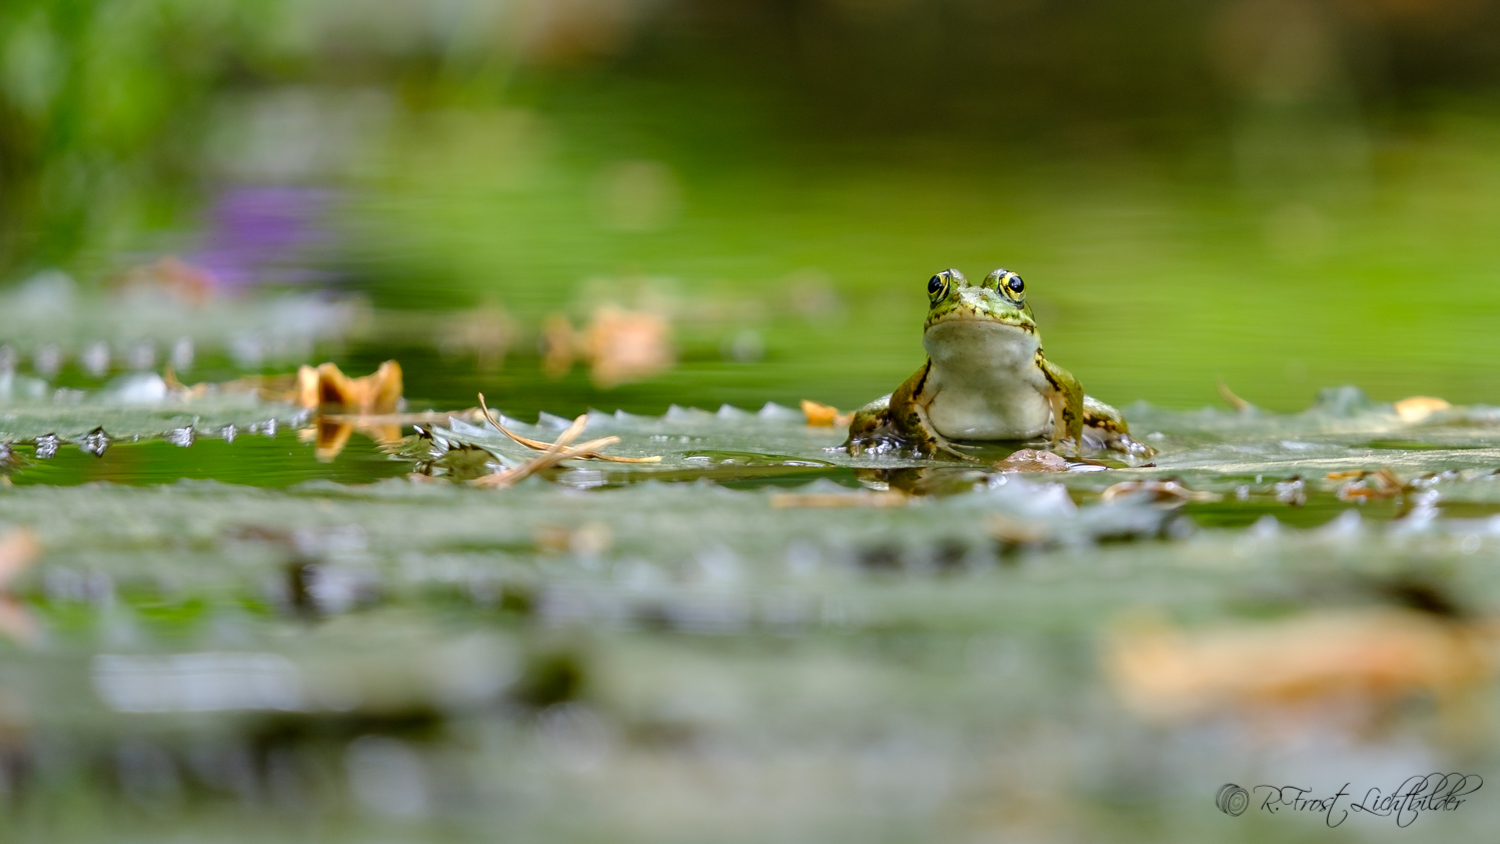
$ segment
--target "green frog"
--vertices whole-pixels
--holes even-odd
[[[929,360],[893,393],[876,400],[854,413],[845,447],[853,454],[901,450],[929,457],[942,453],[973,460],[956,446],[955,441],[1024,441],[1048,435],[1054,450],[1080,457],[1085,449],[1107,448],[1142,458],[1153,451],[1130,437],[1124,417],[1114,408],[1085,395],[1075,376],[1045,358],[1033,313],[1026,302],[1024,280],[1017,274],[1001,267],[988,274],[979,284],[972,284],[955,268],[933,275],[927,285],[930,306],[922,339]]]

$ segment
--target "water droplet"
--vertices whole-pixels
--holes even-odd
[[[190,425],[170,430],[166,433],[164,438],[169,442],[180,447],[189,447],[193,445],[195,440],[195,432],[193,427]]]
[[[49,459],[55,456],[60,444],[60,439],[54,432],[37,437],[35,440],[35,451],[37,459]]]
[[[109,437],[101,426],[95,428],[84,437],[80,443],[80,448],[96,457],[102,457],[109,445],[110,441]]]
[[[233,443],[238,433],[236,427],[231,424],[222,428],[220,432],[222,439],[227,443]]]

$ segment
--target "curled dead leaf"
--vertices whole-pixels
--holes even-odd
[[[396,412],[401,401],[403,390],[402,371],[398,362],[390,360],[381,364],[375,373],[353,379],[343,373],[335,363],[323,363],[316,367],[302,365],[297,373],[295,386],[290,397],[293,402],[307,409],[330,408],[341,408],[361,414],[384,414]]]

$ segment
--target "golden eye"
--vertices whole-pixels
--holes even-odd
[[[1006,285],[1012,293],[1018,296],[1024,292],[1024,283],[1020,276],[1016,275],[1011,275],[1009,280]]]
[[[928,286],[929,296],[935,300],[941,298],[947,293],[948,282],[946,278],[943,274],[935,274],[929,281]]]

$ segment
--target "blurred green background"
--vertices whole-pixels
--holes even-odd
[[[464,404],[481,388],[508,410],[570,412],[589,406],[659,412],[669,404],[792,402],[807,396],[848,408],[892,388],[919,363],[924,279],[949,265],[976,276],[1002,264],[1026,275],[1050,353],[1104,400],[1188,407],[1217,403],[1216,378],[1263,407],[1300,409],[1322,385],[1356,382],[1380,400],[1427,393],[1458,402],[1500,403],[1500,332],[1500,3],[1483,0],[1152,0],[1134,3],[985,0],[9,0],[0,7],[0,275],[16,284],[52,267],[106,293],[130,270],[173,254],[198,270],[196,294],[231,299],[290,286],[361,295],[373,303],[377,328],[336,353],[350,367],[398,356],[407,366],[408,397]],[[543,367],[548,316],[582,327],[609,305],[666,321],[668,363],[616,378]]]

